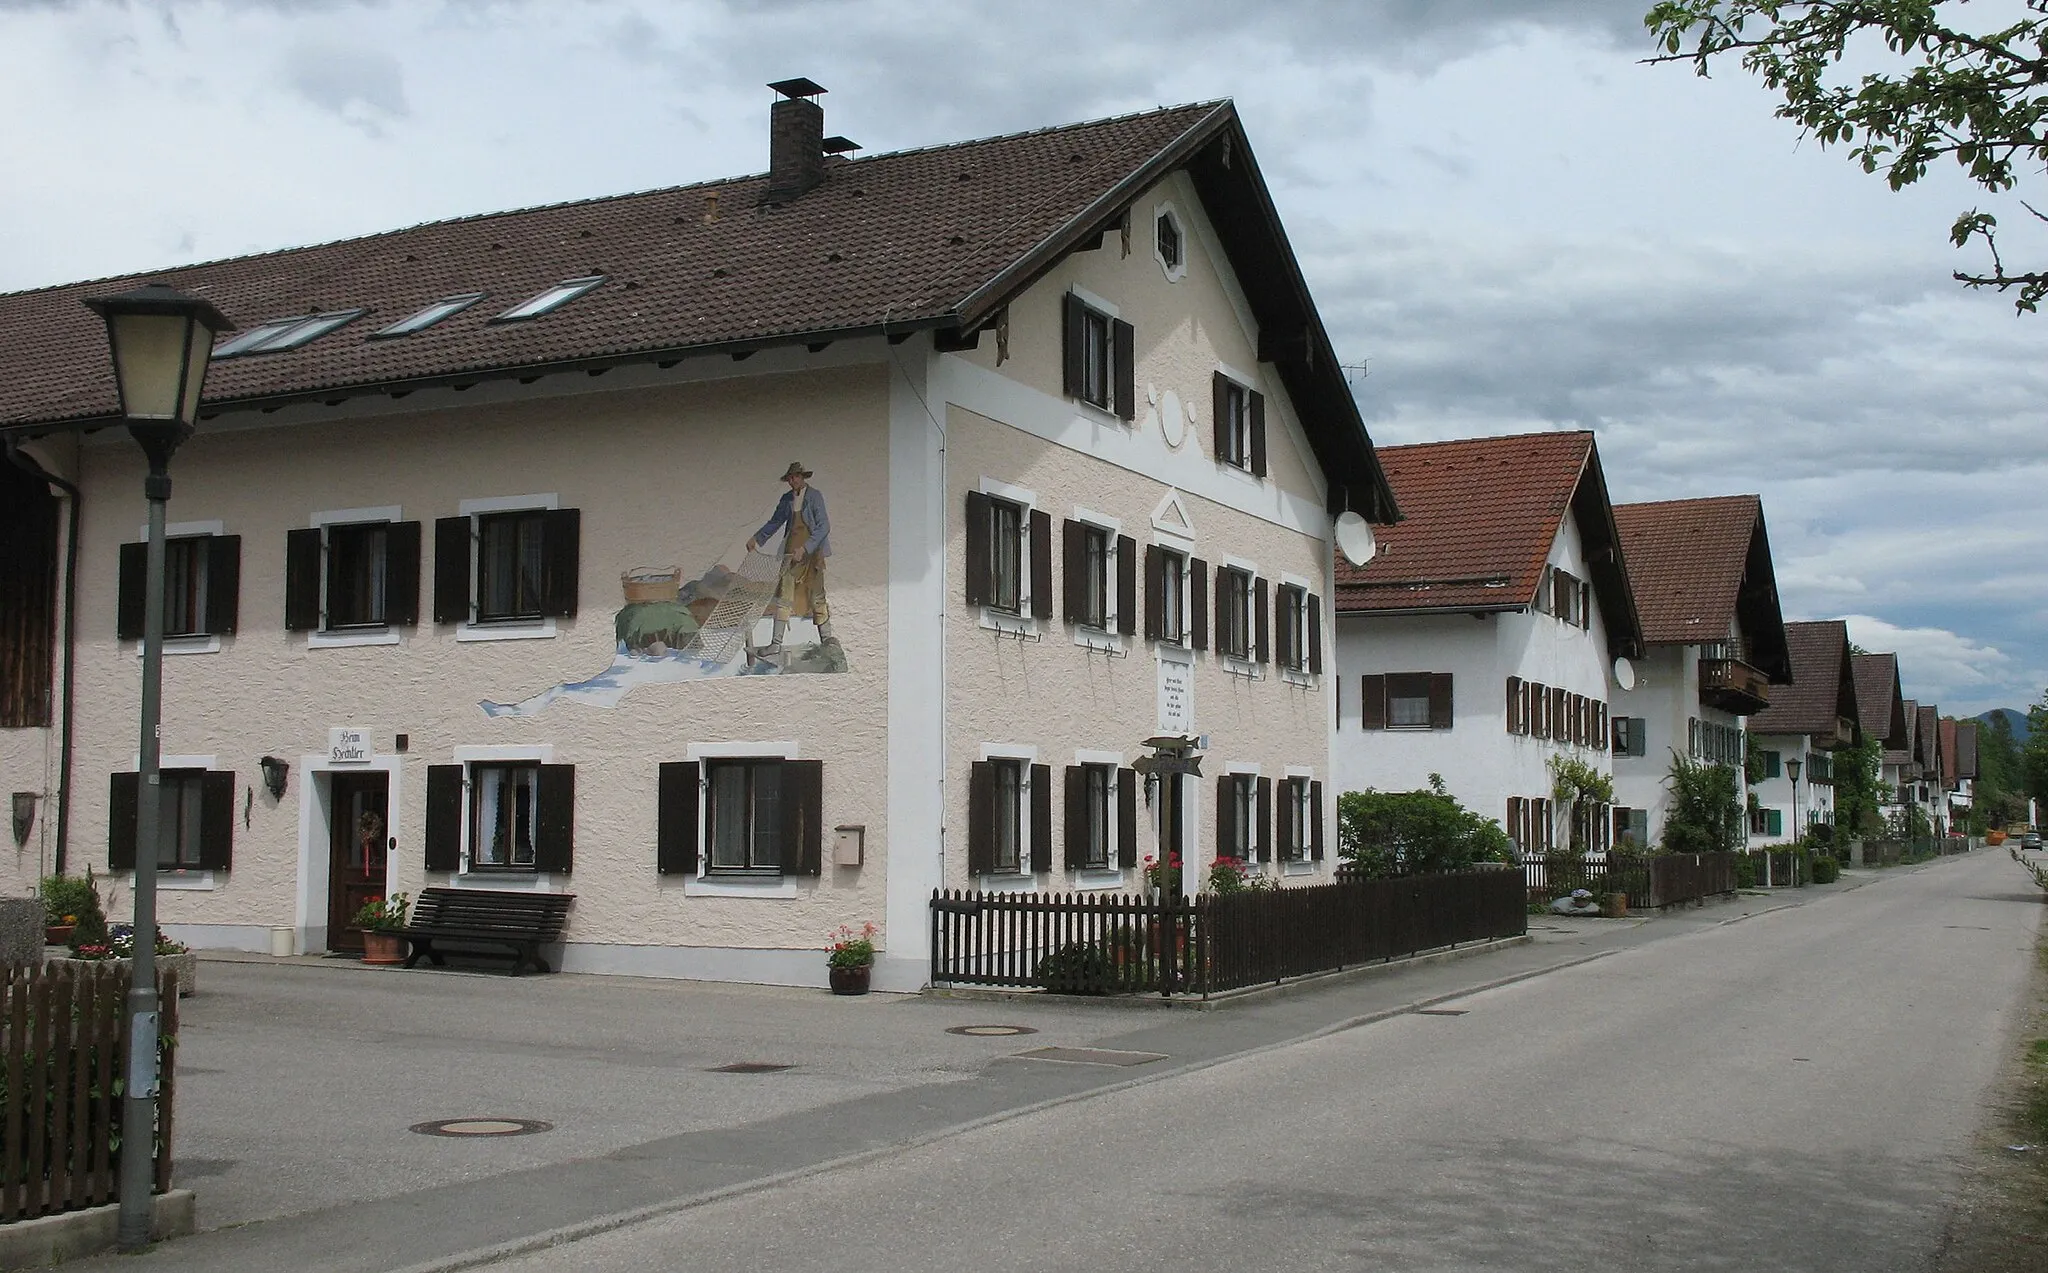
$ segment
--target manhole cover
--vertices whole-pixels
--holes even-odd
[[[790,1064],[759,1062],[737,1062],[714,1067],[709,1072],[740,1074],[759,1074],[779,1072],[792,1068]]]
[[[981,1037],[1011,1036],[1032,1034],[1037,1032],[1036,1028],[1014,1025],[966,1025],[946,1028],[947,1033],[958,1035]]]
[[[553,1130],[553,1124],[539,1120],[488,1118],[464,1118],[432,1121],[412,1125],[409,1130],[418,1134],[456,1138],[513,1136],[539,1133]]]
[[[1165,1054],[1145,1052],[1087,1048],[1043,1047],[1016,1054],[1017,1058],[1052,1061],[1073,1064],[1085,1064],[1119,1066],[1137,1066],[1165,1059]]]

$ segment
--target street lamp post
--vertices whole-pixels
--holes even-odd
[[[1803,764],[1800,759],[1788,759],[1784,766],[1792,788],[1793,831],[1795,842],[1803,837],[1803,825],[1800,821],[1799,785]]]
[[[149,469],[143,486],[148,508],[134,895],[133,954],[127,1004],[130,1025],[123,1115],[117,1239],[122,1251],[142,1250],[151,1242],[158,1063],[159,1004],[155,970],[156,878],[161,835],[160,718],[164,601],[166,505],[172,489],[167,466],[177,447],[192,433],[215,334],[233,327],[210,302],[155,282],[120,294],[87,299],[84,303],[105,319],[124,422],[146,457]]]

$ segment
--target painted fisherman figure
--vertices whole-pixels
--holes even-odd
[[[773,621],[771,645],[761,653],[773,655],[781,654],[790,617],[807,617],[816,624],[821,644],[836,645],[825,587],[825,565],[830,554],[829,525],[823,493],[806,485],[812,473],[793,461],[782,478],[790,489],[782,495],[772,516],[749,542],[749,551],[758,550],[779,529],[786,528],[783,558],[777,593],[771,608]]]

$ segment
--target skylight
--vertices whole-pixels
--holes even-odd
[[[606,276],[597,275],[563,281],[522,303],[496,316],[494,322],[506,322],[530,319],[545,315],[603,283]]]
[[[269,321],[237,335],[213,350],[212,358],[219,358],[297,349],[355,319],[365,312],[361,307]]]
[[[432,303],[403,319],[373,333],[373,337],[395,337],[409,335],[434,325],[483,299],[484,293],[470,293],[446,297]]]

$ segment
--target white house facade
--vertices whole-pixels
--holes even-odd
[[[1809,825],[1834,825],[1833,752],[1860,741],[1860,716],[1846,623],[1838,620],[1787,623],[1785,627],[1792,669],[1791,685],[1773,687],[1771,705],[1749,718],[1748,769],[1755,806],[1748,811],[1751,845],[1797,842]]]

